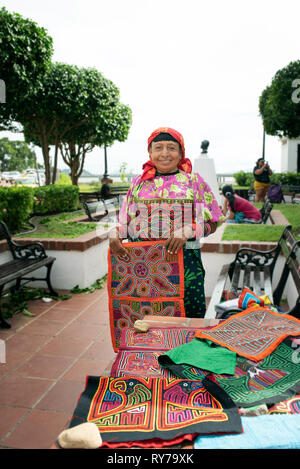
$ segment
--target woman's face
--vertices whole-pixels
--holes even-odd
[[[258,166],[261,167],[264,165],[264,160],[262,159],[258,161]]]
[[[149,154],[158,172],[163,173],[175,172],[182,157],[182,153],[181,148],[178,142],[170,141],[160,141],[158,142],[152,142],[152,143],[149,149]]]

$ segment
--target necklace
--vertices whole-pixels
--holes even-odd
[[[158,173],[160,172],[156,171],[155,177],[168,176],[173,175],[179,173],[179,172],[178,168],[175,172],[163,173]]]

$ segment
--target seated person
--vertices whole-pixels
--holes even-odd
[[[109,185],[105,183],[101,186],[100,194],[101,198],[106,199],[113,197],[111,193],[111,190]]]
[[[224,202],[222,210],[224,216],[227,215],[226,223],[258,223],[262,219],[262,215],[259,209],[258,209],[252,204],[247,200],[235,194],[233,188],[229,185],[225,185],[222,189],[222,193],[224,197]],[[230,212],[227,216],[228,211]]]

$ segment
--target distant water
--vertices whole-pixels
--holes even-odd
[[[91,182],[99,182],[103,177],[103,175],[99,176],[85,176],[79,177],[79,185],[80,183],[84,184],[88,184]],[[115,182],[120,182],[121,180],[121,178],[116,177],[112,177],[108,176]]]

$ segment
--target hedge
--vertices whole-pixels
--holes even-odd
[[[78,208],[79,200],[79,187],[72,185],[50,185],[39,187],[34,189],[34,206],[33,208],[34,214],[41,214],[60,213],[60,212],[76,210]]]
[[[271,184],[290,185],[300,185],[300,173],[286,172],[288,173],[273,173],[270,178]],[[254,177],[253,173],[246,172],[240,171],[233,175],[238,185],[243,186],[253,187],[254,181]]]
[[[0,220],[5,222],[11,231],[14,232],[18,231],[22,226],[29,218],[32,212],[34,199],[33,192],[33,188],[24,186],[2,187],[0,185]]]

